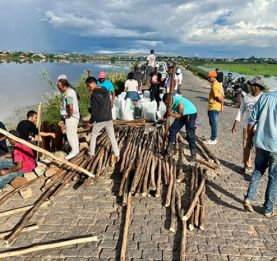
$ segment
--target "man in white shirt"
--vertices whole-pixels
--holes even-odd
[[[67,77],[59,77],[58,81],[57,86],[62,95],[62,100],[61,104],[60,113],[63,118],[65,121],[67,139],[71,147],[71,152],[64,158],[68,160],[69,160],[76,156],[79,152],[79,140],[77,132],[78,125],[80,117],[78,101],[76,93],[73,89],[69,87],[69,84],[66,78]]]
[[[265,86],[261,80],[260,77],[256,77],[249,81],[248,82],[248,83],[251,87],[251,92],[244,97],[241,104],[240,108],[237,113],[232,129],[232,133],[235,134],[237,130],[237,126],[238,124],[241,120],[245,113],[245,117],[243,123],[243,156],[244,170],[245,174],[251,174],[252,170],[251,149],[247,144],[248,134],[247,128],[249,116],[250,115],[252,111],[254,106],[262,94],[262,90],[264,90]]]
[[[178,86],[177,93],[180,94],[181,94],[181,93],[180,89],[182,84],[183,78],[182,72],[180,68],[177,68],[176,73],[178,82]]]
[[[155,64],[156,60],[156,58],[154,54],[154,50],[152,49],[146,59],[146,65],[147,63],[146,72],[146,82],[148,85],[150,78],[150,74],[154,69]]]

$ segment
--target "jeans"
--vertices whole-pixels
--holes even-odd
[[[66,133],[68,141],[71,147],[72,153],[77,154],[79,153],[79,139],[77,131],[79,121],[80,120],[73,117],[68,118],[70,119],[65,118]]]
[[[93,127],[91,136],[90,147],[90,154],[93,156],[95,156],[96,141],[96,139],[102,129],[105,129],[107,132],[108,136],[111,141],[112,146],[115,156],[119,157],[119,150],[117,142],[115,137],[113,124],[112,119],[111,121],[107,121],[95,123],[93,123]]]
[[[219,111],[215,110],[209,110],[208,112],[209,122],[211,129],[211,135],[210,139],[213,141],[216,140],[217,136],[217,123],[218,119]]]
[[[169,134],[168,141],[169,144],[174,142],[177,134],[184,125],[185,125],[186,131],[186,138],[189,144],[190,149],[194,149],[196,148],[195,137],[195,124],[197,116],[197,112],[193,114],[185,115],[178,119],[175,119],[171,126],[169,130]]]
[[[8,184],[15,178],[18,176],[23,176],[24,173],[20,171],[15,172],[11,173],[1,176],[0,177],[0,189],[2,189]],[[0,159],[0,168],[1,170],[5,169],[9,169],[15,166],[12,159],[10,158],[6,158],[4,159]]]
[[[267,168],[269,167],[268,175],[268,182],[265,195],[264,209],[265,213],[272,213],[275,204],[277,193],[277,152],[270,152],[256,147],[255,169],[252,175],[251,179],[245,199],[252,201],[254,197],[260,182],[261,178],[264,174]]]

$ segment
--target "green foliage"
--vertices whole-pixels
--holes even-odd
[[[204,70],[200,68],[195,65],[190,64],[186,63],[182,63],[182,65],[186,67],[186,68],[192,72],[193,72],[193,74],[197,75],[202,78],[207,80],[208,78],[207,72]]]
[[[56,123],[60,121],[61,120],[60,113],[60,106],[61,102],[60,100],[60,96],[56,94],[52,95],[48,95],[48,98],[47,103],[43,105],[42,118],[43,121],[47,121],[50,123]]]
[[[123,72],[119,72],[113,71],[108,73],[107,72],[107,77],[113,84],[115,88],[116,95],[117,95],[124,91],[124,85],[127,78],[125,73]]]
[[[56,123],[60,121],[60,106],[61,102],[60,98],[60,94],[56,92],[52,92],[51,94],[46,96],[47,102],[43,105],[42,120],[51,123]],[[86,70],[80,77],[78,84],[79,85],[72,88],[76,91],[79,101],[79,108],[81,117],[84,117],[88,115],[89,101],[90,94],[85,82],[85,81],[89,74]],[[126,74],[123,72],[119,72],[113,71],[108,73],[107,72],[107,77],[113,84],[115,88],[116,94],[121,93],[124,89],[124,85],[126,78]],[[54,90],[57,90],[53,80],[51,80],[47,72],[41,72],[40,75],[41,80],[49,86]]]
[[[265,77],[269,77],[273,75],[277,77],[277,64],[253,63],[206,63],[202,66],[204,67],[211,68],[219,68],[220,70],[224,70],[237,73],[248,75],[264,75]]]

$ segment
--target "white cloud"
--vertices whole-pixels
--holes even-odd
[[[208,46],[233,47],[240,46],[260,48],[276,48],[277,36],[277,0],[225,0],[221,1],[213,0],[201,0],[195,1],[183,0],[161,1],[155,0],[151,2],[144,0],[114,0],[110,1],[82,0],[74,0],[69,5],[68,1],[62,0],[57,3],[53,2],[53,6],[45,11],[45,17],[49,23],[56,27],[63,27],[72,30],[81,36],[128,39],[129,49],[135,49],[164,46],[173,44],[179,44],[179,46]]]

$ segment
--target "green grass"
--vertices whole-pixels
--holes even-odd
[[[219,68],[219,70],[224,70],[232,72],[237,73],[248,75],[260,75],[265,77],[276,76],[277,76],[277,64],[258,64],[248,63],[244,64],[234,63],[228,63],[222,64],[214,63],[207,63],[202,65],[203,67],[212,68]]]

